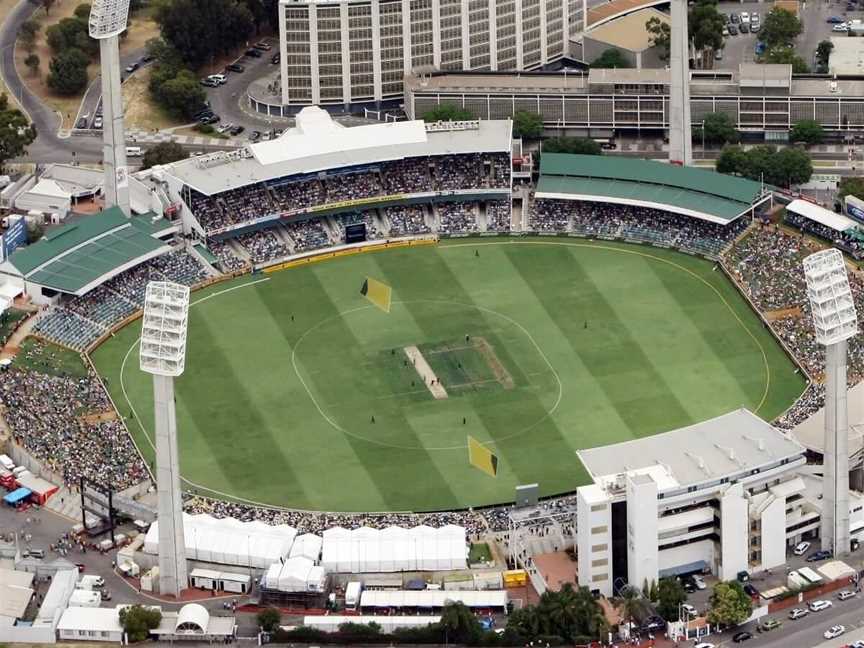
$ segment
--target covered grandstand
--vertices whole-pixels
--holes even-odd
[[[50,303],[62,294],[78,296],[84,295],[113,277],[150,259],[169,252],[171,248],[165,239],[177,231],[177,226],[152,214],[128,219],[119,208],[113,207],[98,214],[82,217],[49,232],[42,240],[18,250],[0,267],[0,271],[23,286],[26,293],[36,303]]]
[[[536,196],[538,200],[544,199],[625,205],[660,210],[725,225],[771,201],[770,191],[758,182],[691,167],[680,167],[647,160],[617,157],[607,158],[597,156],[545,153],[542,158]]]

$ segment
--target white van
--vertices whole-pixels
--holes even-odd
[[[4,454],[0,454],[0,465],[7,470],[12,471],[15,467],[15,465],[11,458]],[[4,221],[4,226],[9,227],[5,223]],[[5,221],[10,217],[6,217],[8,218],[3,220]]]
[[[78,589],[89,591],[100,589],[105,586],[104,578],[94,575],[85,575],[80,580],[76,587]]]
[[[139,157],[143,156],[143,151],[141,147],[135,146],[126,146],[126,153],[127,157]]]

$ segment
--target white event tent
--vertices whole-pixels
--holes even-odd
[[[311,559],[304,557],[294,557],[284,561],[275,563],[270,566],[263,580],[264,586],[269,589],[287,592],[324,592],[326,588],[326,574],[323,568],[315,565]]]
[[[232,518],[217,519],[206,514],[196,515],[184,514],[184,534],[187,558],[199,561],[264,569],[283,558],[287,557],[297,533],[294,528],[286,525],[275,526],[256,521],[242,522]],[[158,554],[158,519],[148,530],[144,545],[144,553]]]
[[[465,528],[452,525],[438,528],[420,526],[409,529],[394,527],[378,530],[367,527],[349,530],[340,527],[324,530],[321,565],[329,572],[353,573],[374,572],[431,571],[467,569],[467,549]]]

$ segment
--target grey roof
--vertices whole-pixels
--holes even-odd
[[[478,129],[429,132],[426,143],[392,145],[385,142],[364,149],[306,156],[301,158],[265,165],[260,163],[252,156],[206,168],[199,168],[194,157],[165,166],[165,171],[203,194],[210,195],[255,183],[296,175],[366,164],[377,163],[414,157],[473,153],[510,152],[511,144],[512,122],[508,120],[482,120]],[[284,138],[285,146],[292,146],[291,138]]]
[[[741,86],[754,87],[787,87],[791,84],[792,66],[788,64],[769,64],[741,63],[739,66],[739,82]]]
[[[671,72],[667,69],[650,69],[646,68],[640,69],[625,69],[621,68],[607,69],[600,69],[592,68],[589,72],[589,84],[604,84],[615,83],[652,84],[669,85],[671,82]]]
[[[745,472],[782,459],[801,455],[805,449],[798,442],[784,434],[751,412],[742,408],[714,418],[672,431],[621,443],[579,451],[578,455],[595,481],[603,477],[662,466],[680,487],[717,480],[723,477]],[[659,490],[671,490],[661,484]]]

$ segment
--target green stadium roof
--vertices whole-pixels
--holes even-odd
[[[653,203],[667,205],[677,211],[705,217],[711,220],[727,222],[734,219],[751,208],[762,193],[762,185],[758,182],[691,167],[683,167],[647,160],[614,156],[599,156],[544,153],[541,159],[538,194],[570,194],[631,201],[643,204]]]
[[[66,293],[83,294],[109,277],[168,250],[168,245],[154,236],[171,226],[164,219],[152,220],[152,214],[127,218],[119,208],[113,207],[100,213],[84,217],[50,232],[41,240],[17,251],[10,257],[10,263],[30,282]]]

